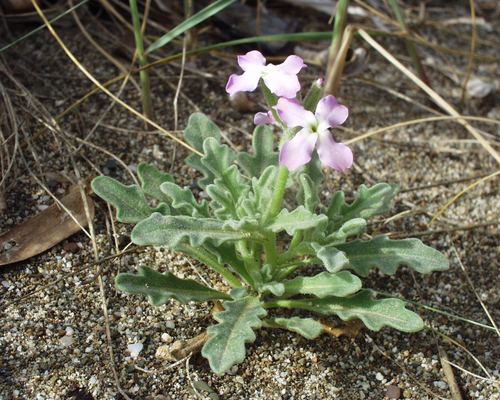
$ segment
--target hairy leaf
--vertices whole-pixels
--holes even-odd
[[[285,292],[285,287],[283,283],[279,282],[269,282],[262,284],[258,289],[259,293],[270,293],[274,295],[275,296],[282,296]]]
[[[300,206],[291,212],[285,209],[282,210],[275,218],[267,228],[275,232],[286,231],[289,235],[293,235],[296,231],[313,228],[326,221],[327,217],[324,215],[317,215],[310,212],[304,206]]]
[[[388,212],[390,208],[390,202],[397,193],[399,189],[398,185],[383,183],[379,183],[369,188],[362,184],[358,189],[355,200],[351,204],[345,203],[344,192],[336,192],[333,196],[329,207],[326,213],[331,223],[331,229],[335,230],[347,221],[356,218],[360,218],[367,219],[373,216],[382,214]]]
[[[165,195],[160,189],[161,184],[165,182],[173,182],[172,178],[169,174],[161,172],[156,167],[143,163],[139,163],[137,170],[137,174],[141,183],[142,190],[146,195],[154,198],[164,202],[168,204],[169,200]]]
[[[351,297],[328,297],[320,299],[304,300],[296,300],[293,306],[325,315],[337,314],[342,320],[361,319],[368,328],[374,331],[379,331],[382,327],[387,326],[406,332],[414,332],[423,329],[424,325],[422,320],[419,315],[405,308],[405,303],[401,300],[392,298],[380,299],[375,299],[371,290],[363,290]]]
[[[162,204],[156,209],[150,207],[147,202],[143,192],[137,185],[126,186],[112,178],[104,176],[98,176],[92,182],[92,189],[97,195],[115,207],[117,211],[117,220],[124,223],[136,223],[148,217],[156,211],[164,215],[170,214],[167,204]]]
[[[232,241],[244,239],[249,239],[258,235],[257,233],[242,229],[234,229],[227,222],[215,219],[207,218],[196,218],[185,216],[164,216],[158,213],[156,213],[137,224],[132,231],[131,237],[133,242],[138,245],[146,245],[165,246],[174,250],[178,243],[189,243],[193,246],[200,246],[208,240],[217,245],[227,241]]]
[[[279,328],[288,330],[297,333],[310,340],[316,338],[321,335],[323,331],[323,327],[321,323],[311,318],[290,317],[292,318],[272,318],[263,320],[263,326],[270,328]]]
[[[178,211],[178,213],[195,217],[208,217],[208,210],[206,200],[199,203],[197,202],[189,188],[181,188],[176,184],[171,182],[167,182],[159,186],[164,197],[168,199],[172,208]]]
[[[352,294],[361,289],[362,285],[361,280],[356,276],[347,271],[341,271],[343,272],[334,273],[324,272],[311,277],[299,277],[283,282],[286,296],[292,296],[298,294],[309,294],[321,298],[329,296],[344,297]]]
[[[341,270],[349,265],[349,260],[346,256],[345,253],[332,246],[322,246],[315,243],[311,245],[316,253],[316,257],[320,259],[325,267],[329,272],[336,272]]]
[[[181,279],[168,272],[163,274],[144,266],[138,267],[138,274],[122,273],[115,278],[115,283],[118,289],[127,293],[144,295],[152,305],[157,306],[163,305],[170,299],[176,299],[182,303],[186,303],[190,301],[206,301],[216,299],[226,299],[231,298],[226,294],[222,293],[202,285],[191,279]]]
[[[371,267],[377,267],[385,274],[391,275],[395,273],[399,265],[406,265],[420,273],[429,273],[433,271],[440,271],[448,269],[449,265],[448,259],[441,253],[437,250],[425,245],[419,239],[390,240],[387,236],[380,236],[368,241],[357,240],[335,246],[345,253],[349,261],[351,268],[358,274],[362,276],[367,276]]]
[[[322,243],[334,245],[333,244],[341,243],[345,242],[347,238],[354,236],[359,236],[365,231],[367,223],[365,219],[361,218],[354,218],[343,223],[337,230],[330,234],[325,238],[320,240]]]
[[[272,128],[268,126],[262,125],[256,127],[253,133],[252,140],[253,156],[245,152],[240,152],[238,155],[238,162],[245,173],[251,177],[260,177],[266,168],[272,165],[277,165],[278,155],[273,149],[274,136]]]
[[[253,177],[252,180],[252,189],[249,193],[246,199],[241,202],[241,206],[237,210],[239,218],[249,216],[261,219],[264,213],[272,198],[274,183],[275,183],[278,170],[278,166],[268,166],[259,178]]]
[[[209,362],[211,369],[218,374],[222,374],[234,365],[242,362],[246,355],[245,344],[253,342],[256,337],[253,330],[261,327],[262,323],[261,318],[268,314],[262,306],[258,298],[249,296],[240,298],[224,302],[223,305],[225,310],[214,315],[214,317],[219,323],[207,329],[208,335],[208,339],[202,350],[202,354]]]
[[[300,185],[299,190],[297,194],[297,200],[299,204],[304,206],[309,212],[314,212],[319,203],[318,187],[308,175],[304,173],[299,175],[299,181]]]

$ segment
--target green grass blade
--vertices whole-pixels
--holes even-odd
[[[185,32],[209,18],[235,2],[235,0],[217,0],[195,14],[181,23],[161,37],[149,46],[146,52],[149,53],[154,51],[168,44],[171,40]]]

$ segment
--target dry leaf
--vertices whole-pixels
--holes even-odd
[[[0,266],[22,261],[41,253],[49,249],[63,240],[81,230],[80,226],[87,226],[87,220],[85,209],[80,191],[76,188],[60,200],[63,205],[68,209],[80,225],[77,224],[74,220],[59,204],[55,203],[35,216],[20,224],[4,234],[0,236]],[[93,220],[94,214],[94,206],[90,197],[86,195],[90,216]]]
[[[359,335],[362,325],[361,321],[356,320],[346,322],[343,326],[337,327],[333,327],[326,324],[322,323],[324,332],[336,338],[343,336],[347,336],[351,338],[355,338]]]

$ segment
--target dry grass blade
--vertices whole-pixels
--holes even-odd
[[[451,396],[453,400],[463,400],[460,389],[458,386],[453,369],[452,369],[446,353],[440,346],[438,346],[439,356],[444,373],[450,390]]]
[[[465,99],[467,89],[467,85],[472,73],[474,65],[474,59],[476,47],[477,39],[477,28],[475,7],[474,0],[469,0],[471,16],[472,21],[471,28],[471,34],[470,47],[467,67],[462,89],[461,102],[463,103]]]
[[[33,5],[49,31],[70,59],[90,81],[96,85],[101,91],[111,98],[118,104],[125,108],[128,111],[150,125],[159,130],[173,140],[194,153],[203,156],[203,154],[185,142],[176,137],[156,123],[118,98],[105,87],[82,65],[68,48],[49,22],[36,0],[31,0]]]
[[[482,183],[495,177],[500,174],[500,169],[480,179],[469,185],[464,189],[457,194],[452,198],[435,213],[429,225],[432,225],[436,219],[437,219],[445,212],[447,208],[462,196],[469,191]]]
[[[403,73],[419,87],[428,94],[431,99],[439,106],[450,115],[456,118],[459,123],[464,126],[467,130],[488,152],[499,164],[500,162],[500,156],[490,144],[490,143],[483,138],[479,132],[474,128],[443,98],[436,92],[430,88],[386,50],[365,31],[363,29],[359,29],[358,31],[361,37],[371,46],[392,64]]]

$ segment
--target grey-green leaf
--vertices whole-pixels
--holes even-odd
[[[350,204],[346,203],[343,192],[337,192],[333,195],[327,214],[331,223],[331,228],[335,230],[345,222],[354,218],[362,218],[367,219],[373,216],[382,214],[388,212],[390,208],[390,202],[397,193],[399,189],[398,185],[383,183],[379,183],[369,188],[364,185],[359,187],[354,201]]]
[[[312,243],[311,245],[316,253],[316,257],[320,259],[325,267],[329,272],[336,272],[341,270],[349,265],[349,260],[346,256],[345,253],[332,246],[322,246],[316,243]]]
[[[226,294],[222,293],[202,285],[191,279],[181,279],[168,272],[163,274],[144,266],[139,266],[138,274],[120,273],[115,279],[115,283],[118,289],[127,293],[144,295],[152,305],[157,306],[163,305],[170,299],[176,299],[182,303],[186,303],[190,301],[206,301],[216,299],[226,299],[231,298]]]
[[[304,206],[299,206],[291,212],[285,209],[284,209],[272,220],[270,225],[266,227],[274,232],[286,231],[289,235],[293,235],[296,231],[313,228],[326,221],[327,217],[324,215],[320,215],[314,214],[306,209]]]
[[[299,204],[304,206],[309,212],[314,212],[319,203],[318,187],[308,175],[302,172],[299,176],[299,181],[300,185],[299,190],[297,194],[297,200]]]
[[[221,134],[220,133],[220,129],[205,115],[201,113],[193,113],[189,118],[187,126],[184,131],[184,136],[187,142],[197,150],[203,153],[203,144],[206,138],[210,137],[214,138],[218,141],[220,141]]]
[[[263,326],[270,328],[279,328],[288,330],[297,333],[310,340],[316,338],[321,335],[323,331],[323,327],[321,323],[311,318],[303,318],[297,317],[285,318],[281,318],[272,318],[263,320]]]
[[[117,220],[124,223],[136,223],[148,217],[155,212],[159,212],[165,215],[169,215],[169,209],[166,204],[162,204],[156,209],[151,208],[148,204],[142,190],[136,185],[127,186],[110,177],[102,176],[98,176],[92,182],[92,189],[97,195],[115,207],[117,211]]]
[[[320,239],[321,242],[326,244],[333,245],[345,242],[347,238],[354,236],[359,236],[365,231],[367,224],[366,220],[362,218],[355,218],[345,222],[336,230],[325,238]]]
[[[177,184],[170,182],[165,182],[160,187],[163,196],[169,200],[171,207],[181,214],[196,217],[208,217],[208,210],[206,200],[199,203],[195,199],[193,194],[189,188],[180,188]]]
[[[245,152],[240,152],[238,155],[238,162],[245,173],[251,177],[260,177],[265,169],[269,166],[273,165],[277,165],[278,156],[277,152],[273,151],[274,140],[274,136],[272,128],[264,125],[261,125],[256,127],[253,133],[252,140],[253,156]]]
[[[363,290],[351,297],[329,297],[305,301],[296,301],[294,306],[325,315],[337,314],[342,320],[361,319],[368,328],[374,331],[379,331],[382,327],[387,326],[406,332],[415,332],[423,329],[424,325],[422,320],[419,315],[405,308],[405,304],[402,300],[393,298],[375,299],[371,290]]]
[[[349,260],[350,266],[356,273],[362,276],[367,276],[371,267],[377,267],[385,274],[391,275],[395,273],[397,269],[400,265],[406,265],[418,272],[426,274],[435,271],[440,271],[448,269],[449,265],[449,261],[442,253],[431,247],[424,245],[420,240],[416,239],[390,240],[387,236],[380,236],[368,241],[357,240],[335,246],[340,250],[344,252]]]
[[[362,285],[361,280],[356,276],[347,271],[340,271],[342,272],[334,273],[324,272],[311,277],[299,277],[283,282],[285,290],[285,296],[292,296],[298,294],[307,294],[322,298],[330,296],[343,297],[350,295],[361,289]]]
[[[137,174],[139,179],[141,183],[141,187],[143,191],[146,195],[167,203],[169,199],[165,195],[160,189],[161,184],[165,182],[173,182],[172,178],[169,174],[161,172],[156,167],[143,163],[139,163],[137,170]]]
[[[202,350],[202,354],[209,362],[211,368],[216,374],[221,374],[229,370],[232,366],[240,363],[244,360],[246,352],[244,344],[253,342],[256,337],[254,331],[262,326],[261,318],[267,315],[266,311],[262,306],[258,298],[248,296],[241,298],[224,302],[223,305],[225,310],[214,315],[214,317],[219,323],[207,329],[208,335],[208,339]]]
[[[189,243],[193,246],[199,246],[208,240],[217,245],[227,241],[232,241],[251,238],[258,234],[244,229],[234,229],[231,225],[224,221],[210,218],[196,218],[185,216],[164,216],[158,213],[156,213],[137,224],[132,231],[131,237],[133,242],[138,245],[144,245],[165,246],[174,250],[178,243]]]

